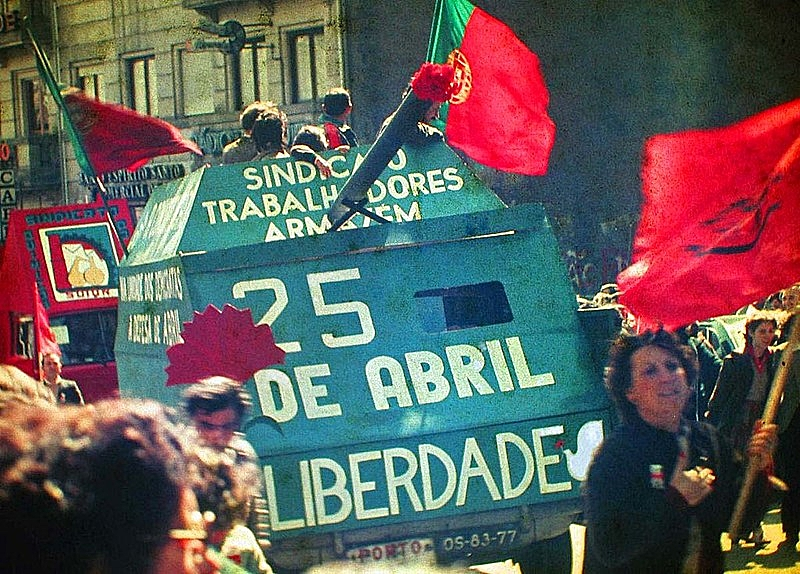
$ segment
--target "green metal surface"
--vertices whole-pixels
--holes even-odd
[[[580,480],[607,423],[608,404],[577,317],[576,300],[541,205],[504,208],[479,181],[471,190],[418,196],[422,219],[263,242],[264,227],[290,219],[242,221],[210,224],[204,203],[233,193],[220,188],[221,181],[250,167],[210,168],[158,191],[147,207],[120,272],[123,287],[116,350],[122,395],[149,396],[174,404],[183,388],[166,386],[166,350],[193,312],[228,303],[251,311],[254,321],[271,325],[277,343],[287,352],[284,364],[260,370],[246,384],[255,400],[253,417],[247,423],[247,434],[262,461],[275,539],[385,525],[578,498]],[[283,434],[258,419],[262,414],[279,421]],[[190,211],[175,214],[166,205]],[[243,351],[231,340],[231,353]]]

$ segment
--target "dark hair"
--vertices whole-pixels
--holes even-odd
[[[323,101],[323,111],[327,114],[335,117],[340,115],[346,111],[347,107],[351,106],[351,98],[349,92],[343,88],[331,88],[325,95]]]
[[[168,532],[178,517],[181,490],[188,480],[185,464],[183,439],[161,405],[152,401],[119,399],[95,403],[91,409],[69,406],[58,409],[43,409],[26,405],[11,405],[0,420],[0,546],[4,571],[48,573],[86,573],[101,564],[103,572],[137,574],[150,572],[161,548],[169,541]]]
[[[254,101],[246,107],[244,109],[241,113],[239,118],[242,129],[248,132],[252,130],[256,120],[261,113],[269,111],[277,111],[277,107],[273,102]]]
[[[749,339],[750,333],[754,331],[763,323],[771,323],[776,330],[779,328],[779,322],[775,312],[761,311],[757,311],[747,318],[744,328],[746,337]]]
[[[215,376],[200,380],[189,387],[183,396],[183,407],[189,417],[193,417],[198,413],[212,413],[229,408],[234,410],[240,423],[252,405],[252,400],[242,383],[226,377]]]
[[[253,126],[252,133],[252,137],[259,152],[266,152],[279,150],[285,147],[287,142],[287,120],[286,115],[281,111],[276,109],[260,113]]]
[[[317,153],[324,151],[328,149],[328,141],[326,133],[324,129],[315,125],[305,125],[296,134],[293,141],[293,145],[303,145],[307,146]]]
[[[648,346],[656,346],[671,354],[679,360],[686,374],[687,382],[691,387],[695,385],[699,368],[696,354],[691,347],[682,344],[675,334],[663,330],[649,331],[639,335],[621,334],[613,341],[609,351],[609,358],[605,375],[605,386],[616,406],[621,419],[628,422],[639,418],[638,412],[634,404],[630,402],[626,395],[632,384],[631,357],[638,350]]]
[[[44,365],[45,358],[52,357],[50,356],[55,357],[58,361],[58,362],[63,364],[62,357],[60,353],[55,351],[48,351],[50,352],[46,352],[41,355],[41,365]]]

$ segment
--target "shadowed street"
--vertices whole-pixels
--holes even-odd
[[[762,548],[756,548],[752,543],[733,546],[727,536],[723,534],[723,548],[725,552],[726,568],[726,573],[737,573],[768,572],[772,574],[793,573],[800,572],[800,555],[796,548],[792,549],[780,544],[784,538],[781,528],[779,507],[773,507],[764,518],[764,530],[766,539],[770,541],[768,545]]]

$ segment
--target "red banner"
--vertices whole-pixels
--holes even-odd
[[[768,110],[728,127],[655,136],[646,143],[642,174],[644,199],[640,222],[635,239],[632,265],[619,275],[620,299],[645,326],[679,327],[700,319],[729,313],[791,285],[800,279],[800,99]]]

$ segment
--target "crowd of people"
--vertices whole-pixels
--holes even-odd
[[[732,443],[737,459],[745,459],[744,447],[747,438],[766,410],[771,390],[781,364],[786,365],[785,380],[774,419],[779,433],[778,447],[774,462],[766,471],[758,476],[744,520],[743,530],[747,535],[739,542],[755,544],[758,548],[768,543],[763,534],[762,519],[769,507],[779,499],[784,540],[780,542],[781,547],[794,551],[797,547],[800,527],[800,470],[796,455],[800,442],[800,417],[797,412],[800,401],[800,366],[796,359],[796,345],[789,346],[788,338],[795,318],[800,294],[800,283],[766,298],[760,305],[745,309],[744,348],[735,350],[721,358],[715,383],[711,388],[706,410],[697,416],[713,425]]]
[[[322,112],[315,123],[302,125],[289,143],[287,115],[272,101],[255,101],[246,106],[240,115],[241,135],[222,149],[222,164],[229,164],[273,158],[292,158],[314,164],[323,176],[331,176],[331,165],[321,153],[332,150],[345,153],[360,143],[355,132],[348,122],[353,108],[350,92],[341,86],[326,91],[321,106]],[[422,145],[434,140],[443,141],[443,132],[435,125],[439,117],[439,110],[441,103],[430,104],[416,124],[403,134],[404,142],[411,145]],[[386,118],[377,135],[381,134],[393,118],[394,114]],[[404,98],[410,89],[410,84],[403,94]]]
[[[336,150],[343,153],[358,145],[358,139],[348,120],[353,107],[350,92],[340,86],[329,90],[324,96],[321,107],[322,111],[317,123],[302,126],[295,135],[290,145],[288,141],[288,122],[286,114],[272,101],[256,101],[246,106],[240,115],[241,135],[223,148],[222,159],[223,164],[229,164],[273,158],[293,158],[313,164],[326,177],[331,175],[331,165],[320,153],[329,150]]]
[[[58,399],[47,379],[36,381],[15,367],[0,364],[0,532],[0,548],[5,573],[202,574],[214,572],[272,574],[266,555],[268,526],[256,454],[238,430],[252,401],[240,382],[213,376],[191,385],[184,396],[182,414],[151,400],[113,399],[87,405]],[[51,356],[44,357],[49,364],[61,364]]]
[[[53,376],[59,370],[58,356],[46,355],[43,381],[36,381],[12,366],[0,366],[0,526],[5,534],[0,540],[8,572],[183,573],[230,572],[272,573],[268,558],[268,522],[256,454],[240,430],[252,403],[241,382],[214,376],[187,386],[179,413],[150,400],[118,399],[86,405],[58,389],[80,389]],[[778,360],[795,349],[774,346],[780,322],[767,312],[756,312],[745,322],[746,347],[723,358],[705,417],[696,416],[697,409],[688,409],[700,369],[697,347],[687,343],[685,333],[647,332],[638,335],[622,332],[611,345],[605,383],[621,420],[596,451],[585,482],[586,572],[724,572],[724,561],[720,541],[730,520],[747,465],[754,466],[760,475],[742,524],[747,541],[759,544],[760,521],[769,503],[770,473],[778,472],[789,489],[782,499],[781,517],[786,536],[785,547],[796,549],[800,517],[797,440],[800,429],[800,364],[792,361],[781,407],[773,424],[759,420]],[[772,461],[779,442],[777,466]]]
[[[777,548],[796,553],[800,526],[800,463],[796,455],[800,441],[800,363],[794,360],[797,348],[787,340],[800,294],[800,283],[767,300],[765,305],[748,309],[744,324],[745,346],[721,357],[695,323],[673,334],[663,331],[634,334],[624,331],[611,346],[605,382],[621,421],[596,451],[584,486],[586,537],[585,572],[725,572],[720,536],[738,520],[732,543],[760,548],[770,542],[764,538],[762,520],[769,507],[779,504],[784,538]],[[774,420],[764,421],[772,387],[781,362],[786,370],[783,390]],[[742,508],[736,506],[747,472],[754,474]]]
[[[180,413],[151,400],[115,399],[86,405],[79,384],[61,377],[61,358],[56,352],[43,355],[39,382],[13,367],[0,364],[0,495],[0,543],[6,572],[123,574],[238,572],[269,574],[269,521],[256,452],[240,431],[253,402],[241,382],[224,377],[204,378],[186,388]],[[674,334],[663,330],[633,334],[625,328],[611,345],[604,383],[618,411],[619,422],[595,452],[584,486],[586,537],[585,572],[725,572],[720,537],[729,525],[746,471],[755,469],[757,475],[736,542],[765,545],[761,521],[769,506],[779,498],[784,539],[781,546],[796,552],[800,525],[800,358],[793,360],[797,347],[786,341],[800,296],[800,284],[766,300],[764,308],[749,313],[744,325],[745,345],[722,356],[694,323]],[[326,93],[318,123],[301,127],[289,146],[286,114],[272,102],[253,102],[240,113],[242,135],[223,149],[223,164],[290,156],[314,164],[323,175],[331,175],[330,163],[320,154],[330,149],[345,153],[359,141],[347,122],[353,106],[348,91],[338,87]],[[761,420],[780,364],[786,369],[786,384],[774,422]],[[416,128],[420,138],[442,137],[431,125],[439,109],[432,105]]]

